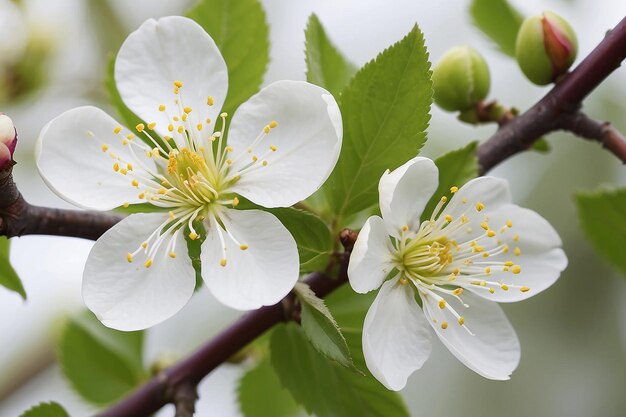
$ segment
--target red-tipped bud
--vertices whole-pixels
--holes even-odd
[[[537,85],[545,85],[556,81],[558,77],[566,73],[576,58],[577,52],[577,39],[575,33],[571,27],[563,18],[552,12],[546,11],[540,16],[529,17],[523,23],[518,33],[516,43],[516,57],[521,69],[528,79]]]
[[[3,114],[0,114],[0,170],[4,169],[13,164],[13,153],[14,153],[17,141],[17,132],[11,119],[7,116]]]

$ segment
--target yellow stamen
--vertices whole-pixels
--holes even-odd
[[[240,246],[240,250],[244,250],[244,251],[248,249],[249,247],[249,246],[245,244],[241,244]]]
[[[127,259],[128,263],[132,263],[133,259],[133,257],[131,253],[127,253]]]
[[[475,207],[478,212],[482,211],[485,207],[485,206],[482,202],[478,202]]]
[[[454,186],[453,185],[450,189],[451,194],[452,193],[456,193],[459,189],[458,187]]]
[[[136,130],[140,133],[144,131],[145,127],[146,126],[142,123],[138,123],[140,124],[137,124],[135,128],[136,128]]]
[[[223,258],[220,260],[220,264],[223,268],[224,267],[227,265],[227,260]]]
[[[448,324],[448,323],[449,322],[445,321],[441,323],[441,328],[445,330],[446,328],[447,330]]]
[[[145,263],[146,264],[144,264],[146,268],[150,268],[151,267],[153,262],[152,259],[148,259]]]

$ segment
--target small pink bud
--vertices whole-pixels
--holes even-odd
[[[3,114],[0,114],[0,170],[12,165],[13,157],[17,141],[17,132],[11,119],[7,116]]]

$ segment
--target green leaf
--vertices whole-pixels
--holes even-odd
[[[342,90],[348,82],[357,71],[357,67],[346,59],[333,44],[329,40],[321,23],[316,15],[312,14],[309,19],[305,31],[305,56],[307,68],[307,81],[325,88],[337,98],[339,97]]]
[[[531,150],[544,154],[549,152],[551,150],[551,146],[550,145],[545,138],[542,137],[535,141],[531,147]]]
[[[19,294],[25,301],[27,297],[24,287],[19,277],[11,265],[9,259],[9,253],[10,241],[5,237],[0,235],[0,284],[6,288]]]
[[[584,230],[594,246],[605,258],[609,262],[626,276],[626,258],[623,253],[626,246],[626,188],[613,191],[602,191],[591,194],[577,194],[576,200],[581,221]]]
[[[196,221],[193,226],[199,236],[197,239],[193,240],[189,237],[190,230],[186,227],[184,234],[187,247],[188,255],[192,261],[192,265],[195,271],[195,276],[196,282],[195,291],[199,290],[202,286],[203,282],[201,271],[201,247],[206,238],[206,230],[203,222]]]
[[[401,398],[397,393],[389,391],[370,376],[365,376],[354,372],[326,359],[311,346],[301,328],[292,322],[278,327],[273,331],[270,342],[272,364],[282,384],[290,391],[294,398],[310,413],[314,413],[319,417],[343,417],[348,416],[371,417],[405,417],[409,414]]]
[[[278,208],[265,210],[276,216],[289,231],[295,239],[300,257],[300,267],[301,273],[324,270],[328,265],[333,249],[333,241],[329,229],[319,218],[312,214],[302,210],[291,208]]]
[[[222,110],[231,114],[242,103],[258,91],[263,79],[269,59],[269,49],[268,28],[262,6],[258,0],[201,0],[198,4],[188,11],[187,16],[193,19],[204,28],[216,43],[222,54],[228,67],[229,89],[227,98]]]
[[[470,7],[470,13],[473,19],[474,25],[493,41],[499,48],[504,53],[510,56],[515,56],[515,46],[517,34],[523,20],[523,15],[510,5],[507,0],[473,0]]]
[[[21,414],[20,417],[69,417],[68,413],[64,409],[62,406],[55,402],[51,402],[49,403],[42,403],[36,406],[35,406]]]
[[[288,391],[280,385],[279,379],[271,365],[269,358],[265,357],[257,366],[246,373],[241,379],[239,383],[238,394],[239,403],[244,417],[288,417],[297,415],[300,408]]]
[[[324,188],[339,225],[345,216],[358,212],[376,203],[378,199],[377,185],[380,177],[386,169],[394,169],[416,154],[425,142],[433,91],[428,56],[422,32],[416,25],[407,36],[383,52],[375,59],[360,69],[343,92],[340,101],[344,127],[343,149],[338,162]]]
[[[355,369],[347,343],[332,314],[322,299],[318,298],[306,283],[297,283],[294,290],[300,301],[301,307],[301,324],[303,332],[316,350],[327,358],[333,360],[342,365],[349,368]]]
[[[119,399],[139,385],[146,377],[142,362],[143,332],[121,332],[104,327],[90,312],[76,316],[69,320],[64,329],[58,350],[59,360],[63,372],[74,389],[86,400],[97,405],[104,405]]]
[[[475,152],[477,147],[477,142],[472,142],[466,146],[457,150],[451,151],[436,159],[435,162],[439,170],[439,186],[429,201],[424,210],[421,217],[421,221],[427,220],[431,215],[435,207],[443,196],[450,196],[450,189],[452,186],[461,187],[469,180],[475,178],[478,174],[478,164]]]

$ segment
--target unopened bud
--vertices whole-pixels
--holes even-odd
[[[481,55],[475,50],[468,46],[463,46],[452,49],[443,56],[433,71],[433,77],[434,99],[437,105],[447,111],[461,111],[469,109],[486,98],[490,87],[490,76],[487,64]]]
[[[7,116],[3,114],[0,114],[0,170],[5,168],[11,163],[17,140],[17,134],[12,120]]]
[[[540,16],[529,17],[523,22],[519,30],[516,41],[516,57],[521,70],[530,81],[538,85],[545,85],[555,81],[568,70],[575,60],[577,53],[577,40],[576,35],[572,28],[563,18],[552,12],[546,11]]]

